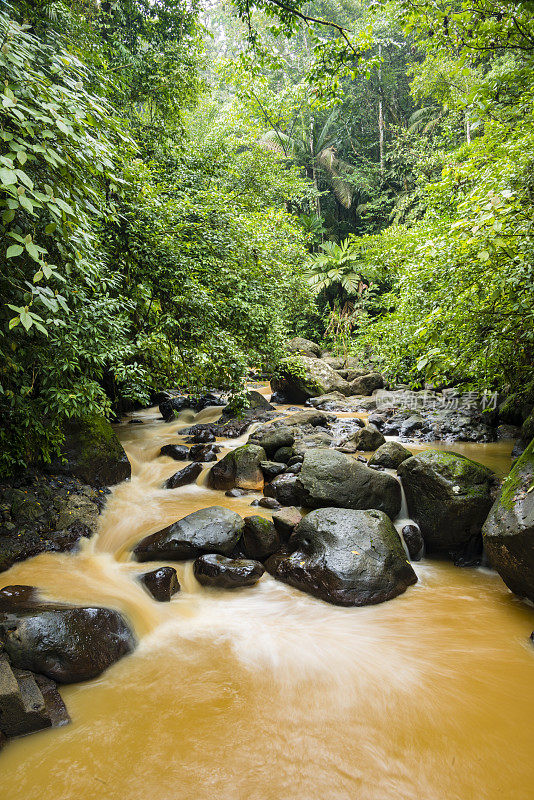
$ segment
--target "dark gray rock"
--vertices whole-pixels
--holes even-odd
[[[217,461],[217,456],[220,451],[220,446],[211,444],[204,445],[202,444],[191,445],[188,455],[188,459],[192,461],[202,463]]]
[[[418,527],[413,524],[407,524],[402,529],[402,536],[408,550],[411,561],[420,561],[424,552],[424,541],[421,533]]]
[[[92,416],[84,419],[65,423],[64,430],[65,437],[59,457],[54,457],[50,464],[44,465],[44,469],[51,473],[61,475],[71,475],[92,486],[112,486],[131,477],[131,468],[125,452],[108,420],[99,416]]]
[[[483,541],[490,561],[511,591],[534,602],[534,439],[514,465],[504,483],[483,527]]]
[[[178,580],[176,569],[167,566],[142,574],[140,579],[154,599],[160,602],[169,602],[172,596],[178,592],[181,588]]]
[[[373,470],[352,458],[334,450],[318,449],[306,453],[301,472],[295,479],[300,502],[288,503],[292,505],[302,505],[312,508],[328,507],[332,506],[357,510],[374,509],[385,512],[392,520],[397,516],[401,505],[401,489],[399,483],[393,476]]]
[[[348,394],[355,395],[371,396],[374,390],[383,389],[384,381],[382,375],[378,373],[368,373],[368,374],[357,377],[349,383],[350,390]]]
[[[161,447],[159,455],[162,456],[166,456],[179,461],[183,460],[187,460],[189,453],[189,448],[184,445],[168,444]]]
[[[195,576],[199,582],[204,586],[229,589],[251,586],[258,582],[264,572],[264,568],[260,562],[247,559],[232,559],[216,554],[208,554],[199,557],[195,560],[193,568]]]
[[[295,456],[295,451],[293,447],[283,447],[278,450],[274,454],[273,458],[275,462],[282,463],[286,464]]]
[[[49,475],[39,471],[27,470],[20,474],[7,479],[0,484],[0,573],[16,563],[44,552],[65,552],[75,550],[82,538],[90,538],[97,530],[100,511],[103,506],[107,490],[93,488],[72,477]]]
[[[286,342],[285,349],[291,353],[295,354],[299,354],[314,358],[320,357],[321,353],[320,347],[312,341],[301,337],[296,337]]]
[[[279,392],[292,403],[304,403],[308,398],[315,397],[337,391],[343,394],[350,394],[349,384],[343,379],[322,359],[299,356],[281,359],[270,382],[274,392]]]
[[[297,482],[297,476],[292,474],[282,474],[273,479],[273,481],[265,486],[264,492],[267,497],[275,498],[279,504],[286,506],[300,505],[300,491]]]
[[[164,484],[165,488],[170,489],[174,489],[191,483],[195,481],[202,471],[203,468],[201,463],[193,463],[188,465],[181,470],[173,474]]]
[[[393,598],[405,591],[407,587],[416,582],[417,578],[407,559],[400,538],[388,517],[380,511],[363,511],[334,508],[323,508],[307,515],[299,524],[290,538],[286,550],[271,556],[266,563],[266,568],[274,577],[328,602],[345,606],[376,604]]]
[[[161,560],[186,560],[207,552],[226,554],[231,553],[240,539],[244,523],[239,515],[223,507],[213,506],[194,512],[165,528],[141,540],[134,550],[134,555],[138,561]]]
[[[385,443],[385,438],[375,426],[370,424],[362,428],[352,435],[351,440],[359,451],[370,451],[375,450]]]
[[[381,466],[386,468],[395,469],[404,461],[412,456],[411,452],[399,443],[390,441],[383,444],[378,448],[369,461],[369,466]]]
[[[494,485],[494,474],[488,468],[462,456],[448,451],[428,450],[402,462],[398,469],[406,495],[409,514],[419,526],[424,539],[426,551],[430,553],[447,553],[454,556],[472,545],[473,540],[480,539],[481,528],[492,504],[492,489]]]
[[[294,444],[295,438],[294,433],[287,427],[283,426],[268,430],[257,439],[253,440],[254,443],[263,448],[269,457],[273,456],[276,451],[283,447],[290,447]]]
[[[282,462],[266,461],[260,462],[260,467],[266,481],[270,481],[275,477],[285,471],[287,465]]]
[[[12,665],[20,669],[40,673],[59,683],[68,683],[86,680],[96,677],[122,657],[134,649],[135,641],[132,631],[121,614],[115,610],[99,607],[82,607],[44,602],[12,593],[0,590],[0,639]]]
[[[248,558],[262,562],[268,557],[279,550],[281,545],[280,536],[274,525],[271,521],[260,516],[250,516],[244,518],[244,528],[242,538],[242,547],[245,554]]]
[[[258,506],[269,509],[273,510],[277,510],[281,508],[281,503],[273,497],[265,496],[258,500]]]
[[[261,467],[261,462],[266,460],[266,454],[264,448],[251,444],[246,444],[231,451],[212,467],[209,474],[208,483],[213,488],[226,490],[234,487],[255,490],[262,490],[264,483],[264,479]]]

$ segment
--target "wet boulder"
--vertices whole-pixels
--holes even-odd
[[[40,673],[59,683],[71,683],[95,678],[122,657],[134,650],[135,642],[133,633],[123,616],[117,611],[108,608],[77,606],[40,601],[33,595],[22,597],[4,590],[0,591],[0,639],[13,667]]]
[[[42,675],[35,674],[30,671],[18,669],[10,664],[6,653],[0,651],[0,750],[3,737],[10,738],[25,735],[51,727],[58,727],[70,723],[70,718],[54,681]]]
[[[66,422],[64,428],[65,439],[61,447],[60,456],[53,458],[50,464],[44,465],[45,471],[56,474],[73,476],[93,486],[112,486],[131,477],[131,466],[112,426],[106,418],[94,415],[80,420]]]
[[[280,361],[271,380],[273,391],[281,393],[290,402],[300,403],[304,402],[309,398],[315,397],[337,391],[347,395],[350,391],[349,384],[336,373],[324,360],[315,358],[293,356],[289,358],[285,358]]]
[[[176,569],[166,566],[146,573],[140,576],[140,580],[155,600],[159,602],[169,602],[172,596],[178,592],[181,588],[178,580]]]
[[[364,451],[371,451],[376,449],[385,444],[386,440],[382,433],[372,424],[368,424],[357,431],[351,436],[350,441],[356,446],[357,450]]]
[[[297,475],[289,473],[284,473],[274,478],[270,483],[265,486],[264,492],[266,496],[277,500],[280,505],[287,506],[291,506],[300,504],[300,492],[297,479]]]
[[[245,397],[231,402],[225,406],[221,417],[218,423],[223,424],[229,421],[237,418],[245,420],[250,423],[254,420],[270,419],[274,415],[274,406],[258,391],[253,390],[246,393]]]
[[[270,481],[275,477],[283,472],[286,468],[286,464],[282,462],[266,461],[260,462],[260,467],[266,481]]]
[[[209,484],[211,488],[227,490],[234,487],[255,490],[262,490],[264,483],[264,479],[261,467],[261,462],[266,460],[266,454],[264,449],[258,445],[246,444],[231,451],[212,467],[209,474]]]
[[[203,470],[201,463],[196,462],[188,465],[174,474],[165,482],[164,487],[168,489],[174,489],[194,482]]]
[[[302,519],[302,515],[299,509],[294,506],[288,506],[274,513],[272,519],[275,528],[279,534],[282,540],[287,541],[296,527]]]
[[[192,513],[159,531],[142,539],[133,551],[136,559],[142,562],[152,560],[186,560],[207,552],[212,553],[229,554],[237,544],[241,536],[244,524],[242,518],[234,512],[222,507],[212,506]]]
[[[424,541],[421,533],[418,527],[413,524],[407,524],[402,529],[401,533],[405,544],[408,550],[411,561],[418,561],[422,558],[424,551]]]
[[[534,602],[534,439],[516,462],[504,483],[483,527],[483,542],[490,561],[508,587],[516,594]]]
[[[381,466],[386,468],[395,469],[404,461],[412,456],[411,452],[399,443],[390,441],[383,444],[378,448],[369,461],[369,466]]]
[[[217,459],[217,455],[220,451],[220,446],[209,444],[197,444],[190,447],[188,455],[188,459],[195,462],[203,462],[201,463],[216,461]]]
[[[306,426],[317,427],[325,427],[330,423],[336,421],[336,416],[332,414],[328,414],[320,410],[314,409],[306,409],[287,416],[284,421],[285,425],[290,428],[298,428]]]
[[[359,395],[370,396],[375,390],[384,388],[384,381],[382,375],[376,372],[372,372],[355,378],[348,384],[350,391],[347,393],[354,395]]]
[[[313,358],[319,358],[321,355],[321,349],[317,344],[310,340],[300,337],[296,337],[286,342],[285,349],[292,354],[298,354]]]
[[[263,448],[268,456],[272,457],[277,450],[284,447],[290,447],[294,444],[295,438],[294,432],[285,426],[277,427],[267,428],[256,438],[253,433],[249,441],[254,443]]]
[[[244,518],[244,526],[242,538],[242,547],[245,554],[248,558],[260,561],[264,561],[269,556],[279,550],[281,545],[279,534],[272,521],[260,516],[250,516]]]
[[[208,554],[198,557],[195,561],[193,567],[194,575],[201,585],[218,588],[231,589],[251,586],[257,583],[264,573],[264,567],[260,562],[248,559],[232,559],[216,554]]]
[[[296,528],[284,550],[271,556],[266,563],[266,570],[276,578],[325,601],[341,606],[359,606],[379,603],[396,597],[418,580],[407,559],[401,540],[390,520],[384,513],[374,510],[366,511],[335,508],[323,508],[307,514]]]
[[[189,448],[184,445],[168,444],[161,447],[159,455],[162,456],[166,456],[179,461],[188,459],[189,453]]]
[[[391,475],[376,471],[348,456],[335,450],[318,448],[305,454],[301,472],[295,478],[300,501],[291,505],[303,505],[310,508],[335,507],[360,510],[375,509],[385,512],[392,520],[398,515],[401,504],[401,488],[399,482]]]
[[[191,403],[189,398],[184,396],[169,396],[163,398],[159,404],[159,410],[162,417],[165,422],[170,422],[175,419],[175,412],[179,412],[184,409],[189,408]]]
[[[445,553],[455,556],[465,550],[472,548],[475,540],[479,541],[482,525],[492,505],[492,491],[494,484],[494,474],[490,469],[461,455],[449,451],[428,450],[402,462],[398,468],[406,496],[409,514],[419,526],[425,543],[427,553]]]

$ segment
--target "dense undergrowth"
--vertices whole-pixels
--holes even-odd
[[[286,337],[294,332],[325,340],[345,352],[372,354],[391,380],[520,391],[532,381],[534,284],[533,194],[534,130],[532,75],[534,48],[533,3],[517,1],[498,8],[485,0],[442,7],[426,0],[387,2],[274,2],[193,5],[177,0],[73,0],[23,0],[0,9],[0,69],[2,80],[0,119],[1,242],[3,267],[0,277],[0,472],[7,472],[57,451],[66,419],[125,410],[163,387],[241,389],[246,371],[274,366]],[[307,16],[322,17],[339,26],[313,25]]]

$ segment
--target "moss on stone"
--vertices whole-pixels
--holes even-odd
[[[510,472],[503,484],[499,500],[502,506],[508,509],[512,509],[517,492],[523,490],[528,490],[534,475],[534,438],[521,456],[517,459]]]

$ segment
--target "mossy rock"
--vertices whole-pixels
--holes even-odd
[[[322,359],[312,358],[301,356],[292,356],[281,359],[271,380],[271,386],[274,392],[281,392],[289,402],[301,403],[312,397],[328,394],[336,390],[346,396],[350,391],[349,384],[343,379]]]
[[[209,484],[212,488],[226,490],[237,488],[252,490],[262,490],[264,485],[264,479],[261,467],[261,462],[266,460],[266,454],[264,448],[251,444],[246,444],[231,451],[212,467],[209,474]]]
[[[497,570],[508,587],[516,594],[534,601],[534,438],[520,458],[516,461],[504,483],[483,527],[483,541],[492,566]]]
[[[480,541],[481,528],[492,504],[492,490],[494,483],[494,474],[490,469],[461,455],[449,451],[429,450],[405,460],[397,468],[405,491],[409,514],[419,525],[428,553],[442,553],[456,556],[472,546],[475,540]]]
[[[131,467],[125,452],[108,420],[100,416],[91,416],[82,420],[70,421],[65,425],[65,439],[61,449],[61,456],[46,467],[49,472],[74,476],[92,486],[108,486],[116,484],[131,477]]]

